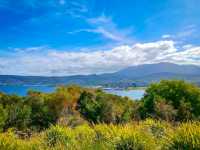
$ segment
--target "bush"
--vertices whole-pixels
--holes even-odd
[[[7,117],[8,115],[6,109],[5,110],[1,104],[0,107],[0,133],[2,131],[6,123]]]
[[[133,126],[124,126],[123,128],[122,126],[120,138],[116,143],[116,149],[119,150],[155,150],[159,148],[159,147],[160,146],[156,145],[155,140],[153,136],[147,132],[144,132],[138,128]]]
[[[152,134],[155,138],[159,139],[159,141],[165,138],[167,135],[172,129],[171,125],[169,123],[165,122],[161,121],[163,122],[157,120],[147,119],[147,120],[140,122],[139,127],[143,129],[141,130],[144,130],[144,132],[148,132]]]
[[[0,136],[0,149],[3,150],[42,150],[47,149],[43,144],[41,141],[42,141],[41,137],[39,135],[36,137],[34,137],[30,139],[21,139],[15,135],[13,131],[11,130],[10,130],[5,133],[1,133]]]
[[[136,103],[135,103],[127,98],[125,98],[100,91],[90,92],[92,91],[84,91],[81,95],[78,101],[77,108],[77,109],[82,115],[85,119],[92,123],[125,123],[129,121],[137,115],[135,115]]]
[[[150,143],[146,143],[149,142],[144,140],[145,137],[141,137],[140,135],[136,134],[134,135],[123,137],[121,137],[121,138],[116,145],[116,150],[148,150],[152,149],[150,147]]]
[[[44,134],[45,134],[44,137],[45,143],[50,147],[54,147],[58,146],[67,147],[65,148],[70,147],[68,146],[72,143],[72,139],[73,137],[71,131],[69,128],[66,128],[58,126],[53,126],[49,128]]]
[[[102,124],[98,124],[100,125],[96,125],[95,124],[94,129],[96,133],[96,139],[97,143],[100,143],[106,147],[110,149],[114,149],[116,141],[120,138],[118,132],[119,134],[118,130],[119,132],[119,127],[111,124],[110,125]]]
[[[200,123],[195,122],[193,123],[189,122],[191,123],[184,123],[179,126],[174,132],[174,134],[169,134],[168,137],[168,144],[162,149],[175,150],[199,150],[200,148]]]
[[[144,118],[150,117],[172,121],[175,119],[177,121],[183,121],[195,119],[200,119],[200,89],[194,85],[187,83],[183,81],[175,80],[163,80],[159,83],[154,83],[149,86],[146,90],[146,93],[141,103],[142,104],[140,109],[141,115]]]
[[[112,150],[178,150],[200,150],[200,122],[191,122],[185,123],[175,126],[170,125],[167,123],[148,119],[148,120],[142,122],[136,123],[131,123],[124,125],[113,125],[101,124],[95,125],[91,127],[87,125],[82,125],[74,128],[70,128],[58,126],[52,126],[47,130],[41,133],[34,134],[31,138],[22,139],[18,136],[14,134],[13,130],[9,130],[4,133],[0,133],[0,149],[5,150],[44,150],[48,149],[59,150],[67,149],[72,150]]]
[[[80,150],[83,149],[87,150],[90,149],[92,150],[96,144],[95,141],[96,143],[95,139],[96,135],[94,129],[90,127],[87,125],[80,125],[82,126],[78,126],[73,129],[73,134],[75,142],[74,147],[74,149]]]
[[[86,142],[91,143],[95,141],[93,141],[95,138],[95,132],[92,128],[87,125],[80,125],[82,126],[78,126],[72,130],[74,130],[75,139],[79,141],[80,142]]]

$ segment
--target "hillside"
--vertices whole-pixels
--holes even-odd
[[[110,73],[97,75],[77,75],[73,76],[53,77],[31,76],[26,76],[4,75],[0,75],[0,84],[3,85],[10,85],[15,84],[20,85],[24,84],[33,85],[49,85],[68,84],[93,85],[114,86],[118,87],[135,86],[144,86],[152,82],[156,82],[161,80],[162,79],[180,79],[192,82],[198,84],[200,84],[200,67],[193,65],[181,65],[169,63],[159,63],[157,64],[145,64],[143,65],[133,66],[126,68],[114,73]]]

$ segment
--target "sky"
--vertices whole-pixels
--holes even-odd
[[[153,63],[166,62],[181,64],[191,64],[200,65],[200,0],[0,0],[0,74],[5,75],[23,75],[46,76],[61,76],[87,74],[97,74],[114,72],[127,67],[137,65]]]

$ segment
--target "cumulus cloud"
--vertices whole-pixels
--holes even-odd
[[[54,75],[59,76],[67,75],[84,74],[96,74],[103,73],[114,72],[123,68],[130,66],[149,63],[168,62],[183,64],[193,64],[200,65],[200,47],[191,46],[184,46],[181,50],[176,48],[174,41],[155,41],[157,42],[145,43],[137,43],[133,45],[123,45],[115,47],[111,49],[105,50],[98,50],[90,52],[78,51],[80,52],[59,51],[54,49],[50,49],[46,50],[46,54],[40,52],[41,47],[37,47],[40,50],[36,51],[37,48],[28,48],[27,54],[24,48],[23,53],[19,52],[17,54],[7,57],[5,56],[0,58],[1,65],[0,70],[0,74],[8,74],[31,75],[45,75],[50,76]],[[34,50],[33,52],[29,50]]]

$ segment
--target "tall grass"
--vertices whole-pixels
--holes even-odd
[[[199,150],[200,148],[200,123],[198,122],[187,122],[189,123],[184,123],[180,125],[176,128],[174,133],[173,134],[169,134],[167,138],[166,149],[173,150]]]
[[[12,129],[4,133],[0,133],[0,150],[45,150],[49,149],[56,150],[115,150],[164,150],[162,149],[171,150],[195,150],[200,149],[200,122],[192,122],[184,123],[175,126],[170,124],[166,122],[157,121],[147,119],[149,120],[138,122],[134,122],[123,125],[102,124],[94,125],[95,126],[83,125],[73,128],[60,126],[56,125],[51,127],[45,131],[32,136],[32,138],[22,139],[13,133]]]

